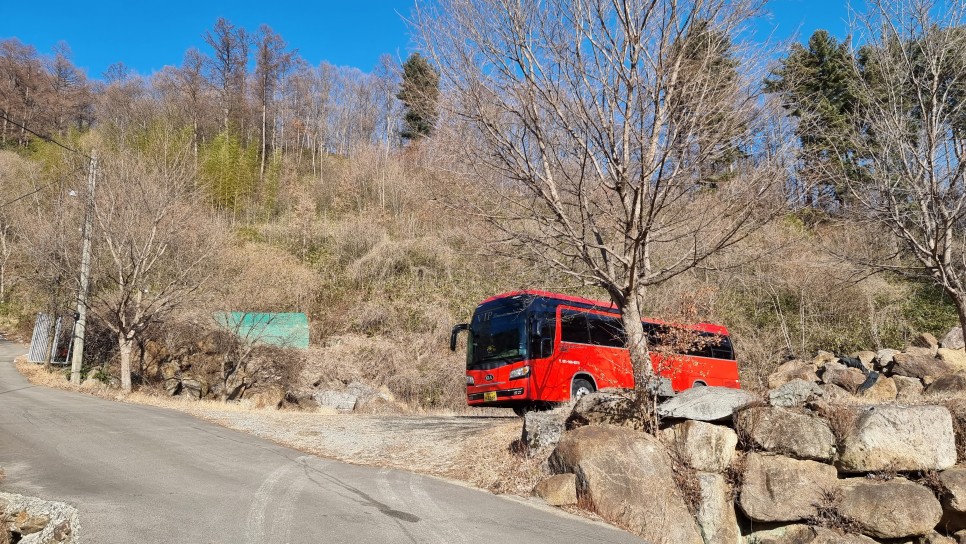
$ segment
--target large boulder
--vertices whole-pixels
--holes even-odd
[[[0,492],[0,532],[0,541],[7,542],[4,538],[9,536],[7,530],[11,530],[21,538],[13,541],[23,544],[68,544],[81,542],[81,529],[77,510],[74,506],[61,502],[43,500],[38,498],[10,493]]]
[[[735,414],[735,427],[756,446],[765,450],[796,458],[830,462],[836,454],[835,437],[827,421],[820,417],[796,412],[778,407],[752,406]]]
[[[896,387],[897,391],[896,399],[899,403],[917,401],[924,391],[924,385],[920,379],[901,376],[893,376],[891,378]]]
[[[671,459],[664,445],[656,437],[628,428],[609,425],[588,425],[565,433],[549,459],[550,467],[557,473],[571,472],[576,475],[578,495],[589,501],[600,516],[641,536],[654,544],[689,543],[702,544],[699,530],[674,480]]]
[[[955,364],[928,353],[899,353],[894,356],[894,361],[891,367],[891,373],[895,375],[924,379],[928,377],[935,377],[955,372],[958,368]]]
[[[935,379],[925,390],[926,396],[948,396],[966,393],[966,373],[954,373],[940,376]]]
[[[701,494],[701,498],[695,516],[700,532],[705,544],[735,544],[741,541],[741,536],[732,499],[728,482],[722,474],[699,472],[697,478]]]
[[[801,379],[793,379],[768,392],[769,402],[772,406],[787,407],[802,407],[808,402],[821,398],[824,394],[824,390],[814,382]]]
[[[930,333],[925,332],[919,334],[913,338],[910,344],[911,347],[927,349],[933,351],[939,348],[939,343],[935,336]]]
[[[573,429],[586,425],[601,425],[606,424],[626,426],[637,429],[643,428],[644,424],[643,417],[634,400],[636,394],[633,390],[605,389],[581,397],[573,407],[565,422],[566,429]]]
[[[851,393],[855,393],[860,385],[864,383],[866,379],[865,375],[860,369],[849,367],[840,363],[830,362],[825,365],[821,377],[823,383],[837,385],[845,389]]]
[[[550,505],[555,506],[573,505],[577,503],[576,484],[576,476],[571,473],[564,473],[551,476],[543,480],[536,485],[534,489],[534,494],[541,498]]]
[[[964,337],[962,327],[953,327],[942,339],[939,345],[943,348],[952,349],[961,349],[966,348],[966,342],[964,342]]]
[[[735,454],[738,437],[733,429],[700,421],[685,420],[659,432],[659,437],[677,457],[698,471],[718,473],[724,472],[729,466]]]
[[[843,517],[853,520],[861,529],[864,534],[879,538],[900,538],[928,534],[936,527],[942,515],[942,508],[939,501],[928,488],[899,477],[884,481],[877,481],[864,478],[853,478],[841,482],[841,499],[837,510]]]
[[[769,389],[775,389],[788,382],[798,379],[806,381],[814,382],[818,380],[817,371],[818,366],[814,363],[795,359],[784,363],[768,376],[768,385]]]
[[[945,490],[942,499],[943,516],[940,525],[950,532],[960,531],[966,529],[966,466],[957,465],[939,473],[939,477]]]
[[[748,453],[746,458],[738,504],[747,517],[758,522],[785,522],[802,520],[814,517],[817,513],[817,507],[829,491],[836,489],[838,482],[835,467],[814,461],[797,460],[782,456]]]
[[[745,390],[722,387],[695,387],[681,392],[677,396],[666,401],[658,406],[658,413],[661,417],[675,419],[686,419],[711,422],[718,421],[730,420],[735,411],[756,402],[761,402],[757,396]]]
[[[941,348],[937,350],[937,356],[946,363],[956,369],[957,372],[966,372],[966,350],[961,348],[959,349]]]
[[[551,448],[556,445],[565,429],[565,422],[570,414],[571,406],[564,406],[552,410],[544,411],[530,411],[525,414],[522,432],[521,441],[529,447],[534,449]]]
[[[896,400],[898,393],[897,385],[892,377],[888,377],[880,374],[871,387],[861,391],[857,392],[856,397],[863,403],[871,403],[876,404],[892,402]]]
[[[332,409],[344,412],[350,412],[355,409],[357,401],[357,396],[345,391],[324,390],[313,393],[312,397],[317,402],[320,407]]]
[[[842,472],[899,471],[943,470],[956,464],[956,450],[952,419],[949,410],[942,406],[901,406],[879,405],[856,410],[854,424],[844,429],[837,465]]]
[[[844,533],[835,529],[799,524],[792,524],[753,532],[746,537],[745,544],[875,544],[875,540],[862,535]]]

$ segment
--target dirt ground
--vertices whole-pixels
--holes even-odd
[[[48,372],[38,365],[17,361],[17,369],[33,383],[82,392],[114,400],[171,408],[311,454],[356,464],[389,467],[458,480],[493,492],[529,496],[535,484],[546,475],[545,458],[528,456],[511,451],[511,443],[520,437],[523,421],[507,410],[505,416],[494,410],[481,414],[364,415],[255,408],[236,403],[226,404],[215,401],[199,401],[136,392],[126,395],[102,385],[79,387],[71,385],[60,371]]]

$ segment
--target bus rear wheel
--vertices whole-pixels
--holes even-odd
[[[595,389],[592,383],[587,380],[578,378],[574,380],[572,387],[572,399],[577,400],[586,395],[594,392]]]
[[[512,407],[513,412],[519,417],[524,417],[528,412],[533,411],[533,407],[528,405],[521,406],[516,406]]]

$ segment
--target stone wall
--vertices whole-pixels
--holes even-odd
[[[966,543],[966,461],[962,458],[966,437],[966,359],[961,333],[954,331],[941,343],[924,334],[902,352],[885,350],[840,356],[822,352],[812,359],[784,362],[769,378],[769,389],[759,395],[712,387],[690,389],[659,405],[660,429],[650,434],[632,412],[629,392],[603,391],[581,399],[574,407],[525,417],[523,440],[535,455],[547,455],[550,469],[556,475],[538,485],[534,492],[556,505],[575,503],[657,544],[681,542],[787,544],[849,542]]]

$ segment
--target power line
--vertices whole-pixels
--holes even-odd
[[[0,204],[0,208],[2,208],[35,194],[52,186],[59,183],[55,181],[50,183],[18,197],[9,201]]]
[[[37,132],[9,118],[5,110],[0,110],[0,118],[29,133],[43,140],[58,146],[66,150],[80,155],[92,161],[92,157],[82,152],[61,143],[52,137]]]
[[[51,143],[71,152],[82,156],[86,158],[90,161],[94,160],[91,156],[63,144],[52,137],[39,133],[9,118],[4,110],[0,110],[0,119],[4,120],[25,131],[43,140]],[[21,200],[59,183],[55,181],[6,202],[0,204],[0,209]]]

